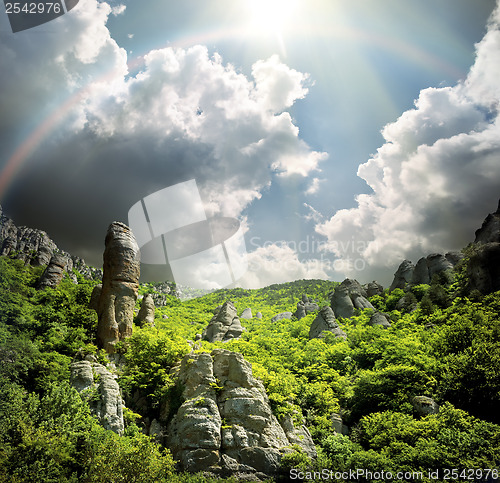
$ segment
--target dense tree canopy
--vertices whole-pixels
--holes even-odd
[[[100,427],[86,403],[69,384],[69,365],[77,352],[93,353],[103,362],[106,356],[95,345],[96,314],[87,307],[94,283],[80,279],[77,285],[66,278],[57,289],[35,290],[35,283],[44,268],[24,266],[21,262],[0,257],[0,481],[74,482],[209,481],[206,477],[178,475],[170,453],[141,432],[145,418],[155,418],[168,399],[174,408],[178,395],[169,370],[192,350],[187,340],[195,340],[207,325],[217,306],[230,299],[240,313],[249,306],[255,317],[241,322],[245,329],[242,338],[223,343],[202,342],[197,350],[210,351],[219,346],[242,353],[252,364],[254,375],[263,381],[277,417],[291,414],[296,422],[306,423],[318,448],[319,457],[314,463],[297,451],[283,459],[284,468],[347,470],[360,467],[375,471],[423,471],[428,482],[428,472],[444,468],[498,468],[500,461],[500,294],[464,296],[460,281],[434,279],[430,285],[418,285],[406,292],[399,289],[370,298],[373,305],[390,316],[390,329],[369,325],[372,310],[357,311],[353,317],[338,321],[348,340],[328,335],[322,339],[309,339],[309,327],[317,314],[271,322],[272,317],[281,311],[293,311],[304,293],[321,306],[329,304],[329,295],[337,283],[310,279],[272,286],[260,290],[226,289],[183,302],[167,294],[165,306],[156,309],[155,327],[135,327],[133,336],[118,347],[128,363],[121,369],[119,382],[130,410],[125,435],[119,436]],[[439,413],[419,417],[412,404],[414,396],[430,396],[440,405]],[[332,424],[333,413],[340,414],[350,429],[348,436],[336,433]],[[154,291],[154,284],[141,286],[141,294]],[[135,408],[138,393],[147,402]]]

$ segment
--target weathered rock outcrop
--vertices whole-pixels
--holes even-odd
[[[74,268],[85,278],[91,280],[100,280],[102,277],[102,271],[94,268],[88,267],[82,259],[71,255],[59,249],[53,240],[50,239],[46,232],[36,229],[25,227],[17,227],[12,220],[4,214],[0,205],[0,255],[22,260],[25,264],[34,266],[49,265],[52,258],[56,255],[58,256],[58,264],[64,261],[65,271],[76,284],[76,278],[72,272]]]
[[[348,318],[354,315],[354,310],[357,309],[374,308],[371,303],[367,299],[367,294],[365,290],[356,280],[346,279],[338,286],[337,286],[331,298],[331,307],[336,317]]]
[[[391,327],[390,320],[388,315],[378,311],[376,311],[371,317],[369,322],[371,326],[380,326],[384,328],[388,328]]]
[[[271,320],[273,323],[283,319],[290,320],[292,317],[292,312],[281,312],[273,317]]]
[[[432,398],[424,396],[415,396],[412,400],[412,405],[416,413],[420,416],[425,416],[431,414],[437,414],[439,411],[439,406]]]
[[[56,288],[60,283],[63,279],[66,267],[66,258],[59,254],[52,256],[48,265],[39,280],[37,284],[37,289],[42,289],[48,287],[52,288]]]
[[[203,330],[202,339],[211,342],[228,341],[228,340],[240,337],[244,330],[237,315],[237,311],[234,305],[231,301],[226,301],[223,305],[217,308],[214,312],[214,316],[210,321],[208,326]]]
[[[310,300],[308,296],[304,294],[301,300],[297,304],[297,308],[293,315],[299,320],[304,317],[310,313],[315,312],[319,310],[318,304]]]
[[[395,274],[394,273],[394,278],[389,290],[392,291],[398,288],[403,289],[410,283],[411,283],[415,267],[410,260],[403,260],[399,266]]]
[[[246,308],[242,313],[240,316],[240,319],[252,319],[252,313],[251,308]]]
[[[365,295],[369,298],[376,295],[382,295],[384,290],[383,286],[376,281],[373,281],[369,283],[362,286],[365,290],[367,295]]]
[[[245,360],[241,354],[219,349],[210,353],[190,354],[185,356],[177,370],[178,385],[183,388],[181,405],[168,426],[167,445],[184,470],[191,471],[207,470],[220,474],[247,475],[255,472],[271,475],[278,471],[282,454],[292,442],[301,446],[313,458],[316,453],[311,437],[305,427],[295,428],[288,418],[281,426],[272,412],[263,384],[253,377],[250,363]]]
[[[475,238],[474,243],[477,244],[500,243],[500,200],[496,212],[488,214],[488,215],[483,222],[482,226],[475,233]]]
[[[103,348],[109,353],[113,353],[115,344],[132,334],[133,327],[134,309],[138,294],[138,283],[140,272],[139,250],[136,240],[129,227],[119,222],[114,222],[109,226],[105,242],[103,283],[98,302],[98,316],[97,339],[98,345]]]
[[[154,319],[155,317],[155,304],[153,298],[151,294],[146,294],[142,300],[141,307],[137,316],[137,321],[139,325],[148,325],[154,327],[155,325]]]
[[[317,338],[321,338],[325,337],[325,332],[331,332],[337,337],[347,338],[345,332],[341,329],[336,321],[335,316],[333,311],[330,306],[322,307],[319,313],[312,323],[310,328],[309,335],[309,339]]]
[[[470,256],[467,267],[468,287],[468,291],[477,290],[485,295],[500,290],[500,243],[488,243],[477,246],[474,254]]]
[[[103,365],[85,360],[77,362],[71,363],[71,384],[78,391],[82,397],[87,399],[93,413],[105,429],[109,429],[119,434],[123,432],[124,428],[123,411],[123,402],[118,384],[113,376]]]
[[[488,215],[484,221],[481,228],[476,231],[476,235],[470,258],[467,265],[468,287],[468,291],[477,290],[484,294],[500,290],[500,201],[499,206],[496,212]]]
[[[418,260],[415,266],[410,260],[404,260],[400,265],[394,276],[394,279],[390,287],[390,291],[399,288],[404,290],[413,285],[426,284],[430,284],[434,275],[453,270],[455,266],[464,256],[459,252],[449,252],[444,255],[436,253],[429,255]]]
[[[341,415],[336,413],[332,413],[330,417],[332,425],[332,428],[336,433],[344,435],[348,435],[349,433],[349,427],[344,424],[343,419]]]

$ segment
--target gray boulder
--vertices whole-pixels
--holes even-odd
[[[331,298],[331,307],[333,310],[336,317],[348,318],[354,315],[354,310],[367,308],[374,309],[373,305],[366,298],[367,294],[364,288],[356,280],[346,279],[338,286],[337,286]]]
[[[396,288],[403,289],[412,281],[413,274],[415,267],[412,262],[408,260],[404,260],[400,265],[394,275],[394,278],[389,290],[392,291],[396,289]]]
[[[306,302],[305,304],[304,302],[304,307],[306,314],[307,314],[318,311],[320,309],[318,304],[314,302]]]
[[[303,318],[308,314],[319,310],[318,304],[314,302],[305,294],[303,294],[300,301],[297,304],[297,308],[293,315],[299,320]]]
[[[43,289],[48,287],[52,288],[56,288],[60,283],[63,279],[65,272],[67,264],[67,258],[60,254],[56,254],[51,258],[49,263],[39,280],[37,286],[38,289]]]
[[[416,413],[420,416],[425,416],[431,414],[437,414],[439,411],[439,407],[435,401],[432,398],[424,396],[415,396],[412,400],[412,405]]]
[[[376,295],[382,295],[384,290],[383,286],[377,282],[373,281],[365,285],[363,285],[363,288],[366,292],[366,297],[369,298]]]
[[[242,313],[240,316],[240,319],[248,319],[248,320],[253,318],[251,308],[246,308]]]
[[[311,325],[309,333],[309,339],[318,338],[322,338],[325,336],[325,332],[331,332],[337,337],[347,338],[346,334],[339,327],[336,321],[335,316],[333,311],[330,306],[326,306],[321,309],[319,313]]]
[[[215,314],[210,321],[208,325],[204,330],[202,336],[203,340],[214,342],[226,341],[235,338],[239,338],[244,330],[237,315],[237,311],[234,305],[231,301],[226,301],[223,305],[214,310]]]
[[[275,322],[284,319],[288,319],[288,320],[292,318],[292,312],[283,312],[274,316],[271,320],[271,322]]]
[[[420,284],[429,284],[431,280],[429,274],[429,270],[427,260],[425,257],[420,258],[415,266],[414,271],[412,275],[411,284],[417,285]]]
[[[371,316],[369,324],[372,326],[380,326],[384,328],[388,328],[391,327],[390,320],[388,315],[378,311],[377,311]]]
[[[434,253],[424,257],[420,258],[415,266],[408,260],[403,261],[395,274],[393,282],[390,288],[390,292],[396,288],[405,289],[413,285],[424,284],[430,284],[434,275],[447,271],[451,271],[464,256],[458,252],[450,252],[444,255],[438,253]]]
[[[303,302],[298,302],[297,304],[297,308],[293,315],[299,320],[307,316],[306,312],[305,307]]]
[[[410,283],[411,285],[426,284],[431,283],[433,275],[449,270],[453,270],[455,264],[451,262],[457,258],[451,254],[443,255],[438,253],[434,253],[420,259],[416,265]]]
[[[262,314],[259,310],[259,312],[257,312],[256,317],[258,319],[262,319]]]
[[[139,312],[137,316],[137,320],[140,326],[147,325],[154,327],[155,325],[154,319],[155,317],[155,306],[153,298],[151,294],[146,294],[143,298]]]
[[[332,429],[338,434],[347,435],[349,434],[349,428],[343,422],[341,415],[336,413],[332,413],[331,417],[330,415]]]
[[[190,354],[184,358],[176,371],[177,382],[182,389],[181,405],[169,423],[166,442],[176,459],[180,461],[182,469],[191,472],[205,470],[218,472],[223,468],[231,474],[248,473],[264,473],[270,476],[278,471],[282,452],[293,441],[310,454],[315,454],[314,444],[307,430],[302,427],[296,429],[288,419],[281,426],[273,414],[263,384],[253,377],[251,365],[241,354],[218,349],[210,353]]]
[[[85,360],[77,362],[71,363],[71,384],[88,402],[92,412],[104,428],[111,430],[119,434],[123,432],[124,428],[123,413],[123,402],[118,384],[113,376],[103,365]]]
[[[447,259],[445,255],[434,253],[436,254],[431,254],[426,257],[430,280],[432,281],[432,277],[436,274],[449,270],[453,270],[453,264]]]

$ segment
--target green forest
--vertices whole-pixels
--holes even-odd
[[[190,345],[209,323],[217,306],[231,299],[240,314],[246,307],[263,314],[261,319],[240,320],[245,329],[241,338],[222,343],[201,342],[199,350],[209,352],[218,347],[241,353],[252,365],[254,376],[262,380],[277,418],[290,413],[296,422],[306,424],[317,447],[318,457],[314,462],[297,448],[282,458],[283,475],[295,467],[303,479],[313,479],[315,471],[347,472],[362,468],[373,473],[355,481],[387,481],[380,472],[405,473],[404,481],[497,481],[500,462],[500,291],[484,296],[478,292],[466,293],[465,261],[457,272],[434,277],[429,285],[416,285],[406,292],[398,289],[369,298],[373,306],[390,316],[391,328],[369,326],[372,309],[359,310],[350,319],[337,319],[341,328],[347,335],[347,340],[328,334],[322,339],[309,339],[309,328],[317,314],[311,313],[301,319],[270,321],[278,312],[293,311],[304,293],[321,306],[329,304],[329,295],[339,283],[320,280],[302,280],[254,290],[225,289],[183,302],[168,294],[165,306],[155,308],[155,327],[134,327],[134,333],[117,348],[127,361],[118,379],[127,406],[123,436],[102,428],[91,414],[88,403],[70,385],[70,364],[78,353],[92,353],[104,364],[108,356],[95,345],[97,314],[87,306],[95,283],[78,276],[78,285],[66,277],[57,289],[36,290],[35,285],[45,267],[32,267],[17,260],[0,257],[0,482],[197,482],[222,481],[208,475],[179,473],[170,452],[142,431],[145,417],[153,418],[166,397],[175,400],[176,392],[169,370],[192,350]],[[415,395],[433,398],[439,406],[439,413],[419,417],[411,403]],[[350,431],[341,435],[333,430],[331,415],[339,413]],[[129,403],[137,390],[146,397],[147,404],[138,408]],[[154,284],[141,284],[141,295],[154,292]],[[397,305],[403,296],[407,303]]]

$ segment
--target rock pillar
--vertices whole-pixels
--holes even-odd
[[[129,227],[119,222],[114,222],[109,226],[105,241],[102,288],[97,305],[98,318],[97,337],[98,346],[102,347],[109,353],[115,352],[115,344],[131,335],[133,326],[134,310],[138,293],[140,271],[139,248],[134,236]]]

